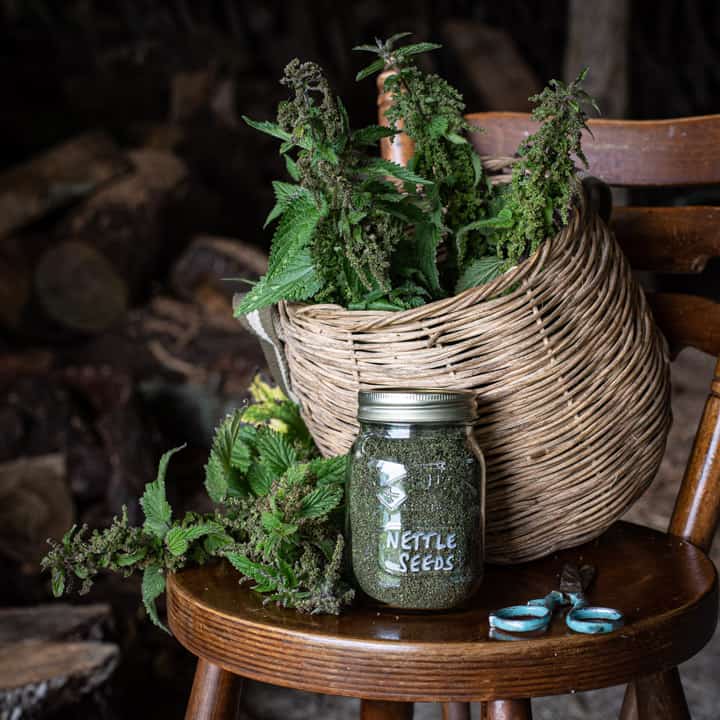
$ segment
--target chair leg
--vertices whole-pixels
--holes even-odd
[[[361,702],[361,720],[412,720],[414,703],[408,702],[392,702],[368,700],[364,699]]]
[[[619,720],[638,720],[638,713],[636,689],[635,684],[631,682],[627,685],[620,713]]]
[[[238,715],[242,683],[241,678],[199,657],[196,669],[190,698],[184,720],[236,720]]]
[[[691,720],[680,677],[677,667],[668,671],[640,678],[635,683],[635,691],[637,699],[638,720],[654,720],[661,718],[668,720]]]
[[[492,701],[487,703],[487,720],[532,720],[531,700],[527,699],[522,700],[500,700]]]
[[[471,716],[470,703],[464,702],[450,702],[442,704],[442,720],[470,720]]]

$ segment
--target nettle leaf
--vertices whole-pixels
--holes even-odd
[[[379,158],[372,159],[363,169],[366,173],[372,176],[382,177],[389,176],[394,177],[405,182],[414,184],[433,185],[432,181],[421,177],[405,167],[393,162]]]
[[[222,461],[218,456],[211,454],[205,467],[205,486],[207,494],[213,502],[220,503],[226,499],[228,492],[228,482],[226,469]]]
[[[475,221],[459,229],[456,234],[456,241],[458,249],[458,255],[462,262],[465,250],[466,235],[473,231],[478,231],[484,234],[498,230],[511,229],[514,224],[514,220],[512,212],[509,207],[503,207],[497,215]]]
[[[303,498],[300,510],[298,516],[302,518],[315,518],[323,516],[335,509],[341,502],[343,495],[343,489],[340,485],[327,484],[317,487]]]
[[[234,543],[234,541],[232,537],[223,531],[209,534],[203,539],[203,548],[208,555],[213,556],[218,554],[218,551]]]
[[[267,428],[262,428],[257,432],[256,447],[259,457],[259,462],[267,468],[277,476],[281,476],[297,462],[297,454],[295,450],[292,446],[282,434]]]
[[[250,470],[248,474],[248,482],[253,493],[258,497],[263,497],[268,494],[276,477],[266,466],[256,463]]]
[[[231,491],[236,495],[242,494],[244,489],[241,480],[241,475],[232,467],[232,454],[233,448],[243,428],[242,419],[242,411],[238,410],[224,419],[215,432],[213,443],[208,461],[205,467],[205,488],[211,500],[218,503],[223,502]]]
[[[313,198],[308,194],[302,194],[289,204],[273,236],[267,277],[287,263],[297,250],[304,247],[310,242],[318,222],[326,212],[326,208],[318,208]]]
[[[291,134],[284,130],[276,123],[269,121],[256,121],[244,115],[241,117],[245,123],[254,129],[271,136],[286,141],[291,141],[292,137]]]
[[[202,523],[197,525],[186,527],[173,527],[167,534],[165,538],[165,543],[168,550],[173,556],[180,556],[186,553],[191,543],[201,538],[211,534],[223,533],[222,527],[216,523]]]
[[[284,486],[289,488],[297,485],[301,485],[305,483],[309,470],[308,464],[294,464],[287,469],[282,478],[282,482]]]
[[[316,477],[318,485],[331,484],[341,484],[345,482],[348,465],[348,455],[327,458],[319,458],[311,461],[308,465],[310,473]]]
[[[398,131],[394,128],[376,125],[372,125],[352,132],[352,142],[359,145],[373,145],[382,139],[393,137]]]
[[[407,31],[403,31],[392,35],[386,41],[386,45],[391,48],[394,47],[395,43],[399,40],[412,35],[412,32]]]
[[[264,223],[263,227],[265,227],[282,214],[300,197],[305,197],[309,202],[314,204],[311,193],[305,188],[299,185],[278,181],[273,181],[272,184],[276,199],[276,203],[268,215]]]
[[[232,446],[230,460],[231,466],[242,474],[246,474],[252,465],[253,459],[253,451],[257,429],[251,425],[243,424],[237,433]],[[242,413],[241,418],[243,423],[247,422],[246,416],[248,409],[247,407]]]
[[[448,133],[444,135],[447,140],[454,144],[460,145],[464,144],[468,144],[468,140],[462,136],[456,133]]]
[[[292,565],[281,558],[278,558],[278,569],[287,586],[292,588],[298,586],[298,579],[292,567]]]
[[[440,290],[440,280],[437,265],[437,250],[441,239],[439,229],[436,224],[426,223],[419,223],[415,229],[415,240],[414,244],[416,253],[415,257],[417,269],[421,272],[423,277],[428,281],[430,290],[436,292]]]
[[[456,292],[459,293],[470,288],[485,284],[499,276],[506,270],[506,261],[496,256],[487,256],[476,260],[469,264],[460,277],[457,284]]]
[[[299,169],[296,163],[288,154],[284,155],[286,166],[287,171],[290,177],[297,182],[300,180],[300,174]]]
[[[63,595],[65,588],[65,574],[63,570],[59,568],[52,568],[51,575],[51,584],[53,596],[57,598]]]
[[[298,530],[298,525],[284,522],[272,512],[263,512],[261,516],[262,524],[265,530],[283,539],[291,538]]]
[[[399,48],[394,51],[395,56],[398,57],[404,58],[442,48],[442,45],[429,42],[422,42],[409,45]]]
[[[322,287],[322,282],[314,267],[309,249],[303,248],[289,258],[284,268],[280,271],[274,273],[272,277],[266,276],[260,280],[244,298],[237,305],[235,311],[236,316],[244,315],[259,309],[276,303],[282,300],[295,301],[307,300],[319,292]]]
[[[248,389],[252,398],[255,403],[260,403],[264,404],[272,402],[279,402],[286,401],[287,399],[280,387],[271,385],[263,381],[261,376],[258,373],[253,379]]]
[[[322,286],[321,280],[314,267],[308,246],[314,234],[317,224],[327,211],[327,205],[318,206],[312,198],[302,195],[294,200],[285,211],[274,235],[267,274],[256,283],[235,309],[235,316],[243,315],[281,300],[298,301],[308,299],[318,292]]]
[[[374,74],[383,70],[385,66],[385,61],[381,58],[377,58],[379,59],[375,60],[356,74],[356,81],[360,81]]]
[[[255,581],[256,585],[252,589],[258,592],[270,592],[277,589],[277,571],[270,566],[259,563],[253,562],[244,555],[237,553],[226,553],[225,555],[234,568],[243,575]]]
[[[158,615],[156,604],[157,598],[162,595],[165,590],[166,583],[163,568],[159,565],[154,564],[147,567],[144,571],[142,581],[142,599],[149,618],[155,625],[169,633],[169,629],[162,623]]]
[[[147,484],[143,496],[139,500],[145,516],[145,521],[143,527],[145,531],[159,538],[163,539],[169,528],[172,517],[172,510],[166,498],[165,477],[168,463],[173,454],[183,449],[185,444],[169,451],[162,455],[159,464],[157,477],[155,481]]]
[[[428,133],[431,138],[438,138],[445,135],[448,129],[449,122],[447,118],[441,115],[435,115],[430,121],[427,128]]]
[[[141,547],[131,553],[124,553],[117,556],[115,560],[116,564],[120,567],[128,567],[134,565],[144,559],[147,554],[147,548]]]
[[[474,181],[473,186],[477,187],[484,174],[484,170],[480,156],[476,152],[472,152],[471,157],[474,173]]]

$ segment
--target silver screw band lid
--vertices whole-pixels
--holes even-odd
[[[384,389],[360,391],[358,395],[358,419],[362,422],[395,423],[453,423],[472,422],[476,416],[475,392],[467,390],[447,390],[427,388],[388,388]]]

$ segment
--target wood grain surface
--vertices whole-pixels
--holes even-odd
[[[720,183],[720,115],[705,116],[664,120],[637,121],[593,119],[588,123],[593,135],[586,133],[583,138],[583,149],[589,161],[589,172],[612,186],[684,186]],[[479,154],[512,156],[521,142],[538,127],[527,113],[494,112],[467,115],[468,122],[485,130],[471,134],[472,142]]]
[[[672,354],[675,355],[686,347],[693,347],[714,356],[720,355],[720,304],[708,299],[697,296],[675,293],[649,293],[648,297],[653,313],[654,318],[668,341]]]
[[[240,699],[242,687],[242,678],[200,658],[198,661],[190,697],[186,711],[185,720],[236,720],[239,713]]]
[[[634,269],[667,273],[699,273],[704,269],[709,259],[720,256],[720,207],[699,206],[677,207],[653,207],[631,206],[614,208],[612,213],[611,228]]]
[[[170,625],[178,640],[193,653],[235,673],[265,682],[317,692],[391,701],[449,701],[511,699],[578,691],[617,684],[674,666],[698,652],[712,635],[717,617],[717,581],[714,566],[702,551],[679,539],[626,523],[618,523],[597,541],[522,566],[489,567],[480,592],[468,607],[441,614],[409,613],[360,602],[341,616],[310,616],[266,605],[246,586],[238,586],[238,574],[226,563],[186,570],[168,578],[168,612]],[[488,611],[542,596],[555,587],[564,562],[592,562],[598,569],[597,579],[588,596],[591,601],[619,608],[627,617],[626,628],[603,637],[571,634],[558,614],[546,635],[515,642],[488,641]]]

